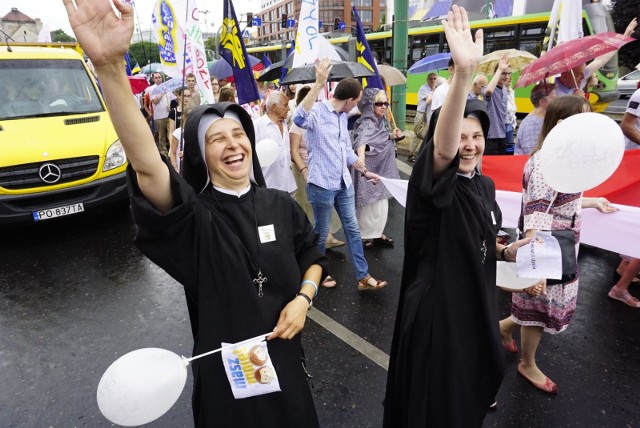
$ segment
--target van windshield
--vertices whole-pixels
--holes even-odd
[[[14,60],[2,60],[0,70],[0,120],[9,120],[18,118],[52,116],[101,112],[104,108],[88,74],[80,60],[58,60],[16,59]]]

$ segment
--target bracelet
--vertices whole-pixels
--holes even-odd
[[[296,295],[296,297],[303,297],[308,303],[310,309],[312,306],[312,299],[308,296],[305,294],[301,292],[298,292]]]
[[[500,253],[500,254],[502,261],[507,261],[506,258],[506,254],[510,246],[511,245],[506,245],[508,246],[504,246]]]
[[[306,167],[304,167],[300,169],[299,168],[299,172],[301,172],[305,170],[306,169],[308,169],[308,167],[304,166]]]
[[[301,287],[305,284],[309,284],[313,286],[315,290],[314,298],[317,296],[318,292],[318,286],[314,281],[307,279],[306,279],[302,281],[301,286]]]
[[[366,173],[370,172],[366,169],[361,173],[362,178],[363,177],[367,176],[366,175]]]

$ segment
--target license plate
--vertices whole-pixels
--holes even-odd
[[[45,220],[78,213],[85,211],[84,210],[83,202],[75,204],[48,209],[34,211],[33,214],[34,221]]]

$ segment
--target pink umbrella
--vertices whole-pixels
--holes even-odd
[[[516,87],[524,87],[536,82],[541,81],[550,76],[556,75],[574,68],[604,54],[618,49],[625,44],[635,40],[636,39],[612,32],[607,32],[568,41],[556,46],[548,52],[524,68],[517,81]]]

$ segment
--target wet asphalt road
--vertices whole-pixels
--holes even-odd
[[[190,356],[192,341],[183,291],[175,281],[141,255],[132,243],[134,228],[127,208],[117,207],[40,224],[0,229],[0,427],[101,427],[112,426],[100,413],[96,403],[96,389],[102,374],[115,359],[132,350],[147,347],[165,348],[181,355]],[[543,337],[538,356],[540,366],[560,387],[558,396],[549,396],[536,390],[516,374],[517,356],[507,355],[506,377],[497,398],[500,406],[486,417],[484,427],[640,427],[640,311],[606,298],[618,258],[615,254],[582,246],[580,255],[581,285],[576,315],[569,329],[560,335]],[[322,326],[309,319],[303,336],[317,409],[322,427],[380,427],[386,370]],[[334,290],[322,290],[315,303],[315,308],[340,325],[388,355],[389,351],[401,276],[403,208],[392,200],[387,233],[397,241],[394,249],[377,247],[365,252],[373,275],[390,281],[390,285],[378,292],[359,293],[345,249],[329,251],[331,271],[340,285]],[[172,409],[150,427],[193,427],[190,405],[191,373],[186,388]],[[502,317],[509,313],[510,295],[501,292],[497,301]],[[640,286],[633,285],[630,291],[640,297]]]

